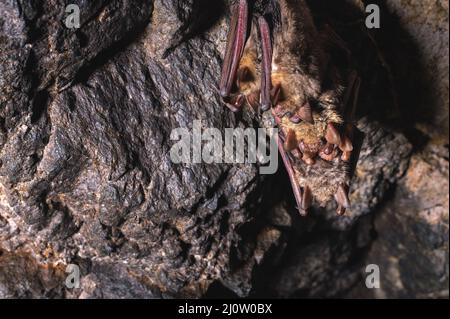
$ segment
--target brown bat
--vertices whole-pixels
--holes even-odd
[[[359,84],[359,79],[354,72],[348,72],[347,91],[343,85],[343,76],[331,62],[327,49],[329,42],[343,44],[331,30],[324,33],[318,33],[306,2],[302,0],[237,0],[233,5],[230,29],[219,89],[225,103],[232,111],[237,112],[246,104],[272,118],[279,129],[279,150],[291,181],[294,194],[301,214],[305,215],[314,202],[324,207],[331,199],[337,201],[337,213],[342,216],[350,206],[349,194],[350,172],[350,162],[354,149],[352,138],[354,127],[351,123]]]

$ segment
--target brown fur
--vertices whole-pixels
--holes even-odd
[[[313,123],[302,121],[297,124],[292,123],[288,115],[280,119],[279,126],[283,135],[287,136],[290,131],[294,131],[297,143],[302,143],[305,150],[304,159],[291,157],[295,176],[299,185],[303,189],[309,187],[315,200],[319,205],[323,206],[333,199],[340,185],[349,185],[349,164],[341,159],[342,152],[337,145],[330,156],[338,155],[334,159],[326,161],[318,155],[327,145],[325,138],[328,123],[332,122],[338,127],[344,126],[345,120],[339,112],[343,91],[341,83],[336,82],[340,76],[330,75],[327,63],[328,56],[324,50],[320,39],[324,38],[319,35],[308,7],[304,0],[278,0],[280,18],[280,22],[274,29],[272,80],[273,86],[280,85],[282,90],[277,104],[292,114],[296,113],[302,106],[309,102],[312,106]],[[260,88],[260,58],[258,48],[258,35],[254,27],[240,63],[240,68],[246,67],[251,72],[245,81],[239,81],[239,90],[247,96]],[[322,85],[325,78],[335,80],[333,89],[323,90]],[[314,156],[312,165],[306,165],[305,156]]]

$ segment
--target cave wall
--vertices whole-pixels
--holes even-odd
[[[249,114],[234,116],[223,107],[216,89],[227,35],[229,2],[158,0],[73,1],[83,10],[81,28],[75,31],[64,27],[65,7],[70,1],[57,0],[21,1],[7,0],[0,2],[0,106],[0,298],[146,298],[244,296],[297,297],[448,297],[448,128],[442,119],[448,116],[448,1],[428,1],[425,9],[411,2],[386,1],[383,19],[401,41],[394,41],[382,30],[369,32],[360,26],[364,19],[361,1],[343,1],[329,7],[319,0],[311,5],[318,22],[330,21],[350,47],[363,79],[358,126],[365,136],[351,190],[352,210],[340,219],[332,207],[314,210],[308,218],[298,216],[283,168],[274,176],[259,176],[257,165],[175,165],[169,157],[171,130],[178,127],[192,128],[193,120],[202,120],[203,127],[246,127],[254,125]],[[382,288],[374,292],[363,287],[366,264],[375,263],[381,266]],[[68,264],[77,264],[82,272],[80,289],[69,289],[64,284]],[[423,71],[424,82],[434,83],[416,99],[407,94],[413,89],[420,91],[423,81],[414,82],[405,70]],[[400,48],[414,48],[402,64],[398,63]],[[425,16],[412,13],[425,10]]]

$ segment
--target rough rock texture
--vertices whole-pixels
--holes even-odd
[[[382,296],[411,297],[448,297],[449,260],[448,233],[449,222],[448,149],[429,146],[424,152],[413,157],[410,167],[394,199],[394,205],[387,205],[376,220],[376,226],[379,231],[380,241],[375,244],[370,256],[371,259],[383,260],[384,276],[389,277],[385,280],[386,284],[382,291]],[[411,239],[405,242],[405,246],[397,244],[401,242],[395,237],[405,237]],[[397,235],[388,237],[384,234],[395,231]]]
[[[448,236],[449,220],[449,196],[448,177],[449,173],[448,148],[429,145],[424,151],[414,155],[406,175],[400,182],[393,198],[384,204],[380,212],[375,219],[375,228],[377,229],[378,237],[368,255],[367,264],[378,264],[380,268],[381,280],[380,278],[381,289],[371,290],[359,288],[352,295],[357,296],[384,298],[388,297],[403,298],[448,298],[449,258]]]
[[[282,168],[275,176],[259,176],[257,165],[199,164],[175,164],[170,160],[171,129],[182,127],[192,129],[194,120],[202,120],[202,127],[247,127],[256,125],[250,115],[236,116],[227,111],[221,103],[216,88],[226,39],[228,2],[159,0],[113,1],[1,0],[0,19],[0,298],[147,298],[245,296],[303,297],[373,296],[362,287],[364,265],[377,262],[384,270],[381,289],[375,297],[435,297],[448,295],[448,196],[443,193],[448,187],[448,147],[428,142],[428,133],[402,118],[405,102],[401,68],[389,68],[392,52],[382,49],[387,39],[360,26],[363,20],[360,1],[342,1],[338,4],[324,5],[327,1],[316,1],[311,4],[319,25],[329,21],[349,45],[363,80],[358,127],[365,136],[351,191],[352,208],[346,217],[337,218],[333,207],[313,211],[309,218],[300,218],[296,211],[286,175]],[[80,30],[70,30],[64,26],[65,6],[77,2],[82,12]],[[80,289],[70,289],[64,285],[67,264],[77,264],[81,271]],[[435,23],[443,23],[438,9]],[[443,102],[432,101],[438,110]],[[438,48],[433,53],[445,55]],[[448,115],[448,102],[443,112]]]
[[[419,118],[422,125],[434,126],[433,129],[427,128],[435,135],[448,142],[449,108],[449,47],[448,43],[449,33],[449,2],[445,0],[429,1],[399,0],[386,1],[388,10],[397,17],[405,32],[409,36],[409,40],[418,50],[407,58],[411,60],[411,64],[415,63],[419,67],[409,72],[417,77],[406,89],[421,89],[420,99],[415,101],[417,113],[412,115]],[[403,57],[396,55],[399,59]],[[407,41],[402,39],[403,43]]]

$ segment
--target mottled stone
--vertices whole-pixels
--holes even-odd
[[[203,0],[75,1],[82,10],[81,29],[68,30],[63,23],[66,0],[7,0],[0,3],[0,191],[0,298],[157,298],[219,296],[331,297],[344,296],[355,286],[363,282],[364,264],[377,261],[382,266],[385,286],[377,297],[446,295],[444,284],[448,277],[448,208],[448,198],[442,194],[448,187],[448,157],[440,146],[430,146],[421,153],[416,152],[423,144],[415,122],[402,119],[405,88],[400,88],[398,106],[393,86],[403,67],[390,69],[385,63],[395,61],[383,44],[383,38],[371,37],[360,25],[363,15],[360,1],[325,2],[316,0],[311,5],[320,28],[329,21],[348,43],[363,80],[357,125],[363,136],[359,160],[351,186],[352,207],[344,218],[337,217],[334,207],[314,209],[307,218],[299,217],[284,168],[272,176],[259,176],[257,165],[201,164],[174,164],[169,156],[172,129],[180,127],[191,129],[195,120],[202,120],[203,127],[247,127],[257,125],[249,112],[236,116],[222,106],[217,87],[227,33],[229,1],[217,2]],[[81,273],[80,289],[70,289],[64,285],[68,264],[79,265]],[[364,289],[350,292],[357,296],[368,296]]]

